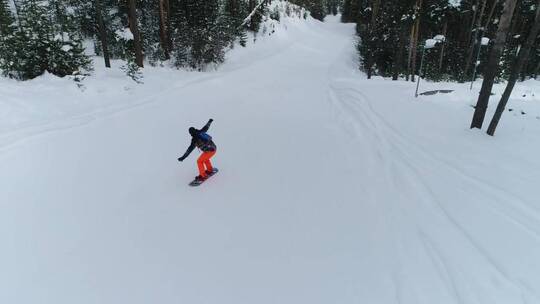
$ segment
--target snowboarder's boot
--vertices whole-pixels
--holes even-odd
[[[218,170],[217,168],[213,168],[212,172],[206,171],[207,176],[203,177],[200,175],[196,177],[195,178],[189,185],[192,186],[198,186],[200,185],[210,177],[214,175],[218,172]]]
[[[205,172],[207,176],[208,177],[212,176],[217,173],[218,170],[216,168],[212,168],[214,169],[210,171],[211,170],[206,170]]]
[[[192,186],[198,186],[202,184],[207,178],[208,177],[204,177],[199,175],[200,176],[196,176],[194,180],[188,185]]]

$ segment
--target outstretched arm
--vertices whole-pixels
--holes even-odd
[[[184,159],[188,157],[195,148],[195,144],[193,140],[192,141],[186,152],[185,152],[183,156],[178,159],[179,161],[183,161]]]
[[[213,121],[213,119],[210,119],[207,123],[201,130],[201,132],[206,132],[208,131],[210,126]]]

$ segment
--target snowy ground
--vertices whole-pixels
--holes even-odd
[[[117,71],[99,71],[85,81],[86,90],[82,93],[71,81],[49,77],[23,83],[0,79],[0,269],[0,303],[48,304],[187,303],[253,304],[380,303],[440,304],[449,303],[540,303],[540,212],[538,184],[540,177],[540,119],[538,85],[535,81],[519,85],[510,106],[516,111],[506,112],[495,138],[468,129],[475,92],[469,92],[467,85],[422,83],[422,90],[455,89],[455,93],[414,98],[415,84],[377,79],[368,81],[356,70],[352,27],[330,17],[326,23],[286,19],[275,34],[250,47],[233,49],[226,64],[216,72],[191,73],[162,69],[146,69],[144,86],[129,82]],[[182,164],[176,161],[189,143],[188,126],[202,126],[209,117],[216,120],[210,131],[220,148],[214,162],[222,171],[198,189],[186,185],[196,174],[194,154]]]

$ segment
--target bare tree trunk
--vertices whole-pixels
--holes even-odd
[[[477,14],[478,12],[478,8],[480,4],[480,0],[477,0],[475,6],[474,5],[474,10],[472,18],[469,32],[467,34],[467,43],[470,43],[472,38],[472,34],[476,21]]]
[[[143,60],[142,47],[140,38],[140,34],[138,28],[136,5],[135,0],[128,0],[129,11],[128,12],[129,23],[130,31],[132,32],[134,41],[135,55],[136,63],[139,67],[143,67]]]
[[[110,54],[109,54],[107,38],[106,29],[103,20],[101,10],[100,2],[99,0],[95,0],[96,20],[97,18],[98,30],[104,59],[106,68],[110,68],[111,67],[110,60]]]
[[[416,24],[414,21],[413,24],[411,27],[411,29],[409,41],[409,48],[407,66],[407,71],[406,80],[409,81],[409,77],[412,73],[411,74],[412,55],[412,51],[414,47],[414,36],[416,25]]]
[[[376,28],[377,24],[377,20],[380,6],[380,1],[382,0],[373,0],[373,11],[370,24],[368,26],[369,37],[373,39],[373,29]],[[367,68],[366,66],[367,74],[367,78],[371,80],[372,74],[372,68],[375,63],[375,59],[373,55],[374,54],[370,54],[367,60]]]
[[[246,19],[241,26],[243,26],[249,22],[249,28],[251,31],[255,31],[256,29],[255,25],[252,21],[251,23],[251,19],[254,15],[258,7],[256,4],[255,0],[249,0],[249,11],[251,12],[249,16]]]
[[[170,0],[164,0],[167,17],[166,27],[167,39],[168,49],[170,53],[173,49],[172,39],[171,28],[172,30],[171,21],[171,13]]]
[[[403,56],[403,49],[405,45],[405,41],[407,32],[406,30],[406,26],[402,26],[399,30],[400,30],[399,35],[399,40],[397,48],[395,50],[393,66],[393,73],[392,80],[398,80],[399,78],[399,73],[402,66]]]
[[[411,62],[411,81],[415,83],[416,69],[417,55],[418,43],[420,27],[420,22],[419,18],[414,22],[416,23],[415,30],[413,38],[413,47],[411,51],[412,55]]]
[[[540,75],[540,62],[539,62],[536,67],[534,71],[534,79],[536,80],[538,76],[539,73]]]
[[[529,57],[530,53],[540,29],[540,0],[537,0],[534,24],[530,31],[526,41],[520,50],[517,58],[512,66],[512,68],[507,85],[488,128],[487,134],[493,136],[495,132],[501,117],[505,109],[507,103],[521,71],[525,65]]]
[[[500,0],[495,0],[493,3],[492,8],[491,6],[490,12],[486,21],[484,28],[485,31],[487,32],[492,19],[496,8],[499,1]]]
[[[170,59],[169,47],[168,38],[167,25],[167,21],[169,18],[168,13],[167,15],[165,11],[166,9],[166,5],[165,0],[159,0],[159,7],[160,29],[160,42],[162,46],[165,56],[166,60]]]
[[[423,0],[417,0],[416,4],[415,13],[416,18],[415,20],[415,24],[412,43],[411,56],[411,81],[414,82],[415,80],[416,69],[417,53],[418,44],[420,29],[420,18]]]
[[[472,28],[471,27],[471,31],[474,30],[474,37],[470,42],[470,46],[467,54],[467,58],[464,73],[465,71],[465,75],[468,75],[471,65],[473,58],[475,46],[480,47],[478,43],[482,36],[480,34],[482,22],[483,17],[486,6],[487,0],[483,0],[483,2],[481,10],[479,15],[478,16],[476,24],[476,29]]]
[[[487,109],[494,81],[498,71],[500,57],[505,45],[506,40],[512,18],[516,5],[517,0],[505,0],[503,12],[499,22],[498,28],[493,47],[490,52],[484,75],[484,79],[482,83],[482,87],[480,93],[475,109],[474,115],[471,124],[471,128],[482,128],[483,123]]]
[[[445,19],[445,21],[443,27],[443,31],[444,41],[442,41],[441,51],[439,59],[439,72],[441,72],[443,68],[443,62],[445,51],[446,42],[446,38],[448,26],[448,19]]]

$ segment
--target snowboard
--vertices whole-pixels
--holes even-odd
[[[189,187],[190,186],[194,187],[199,186],[211,177],[216,174],[219,170],[217,168],[213,168],[213,169],[212,173],[208,174],[207,178],[204,180],[198,180],[194,179],[193,181],[189,183]]]

